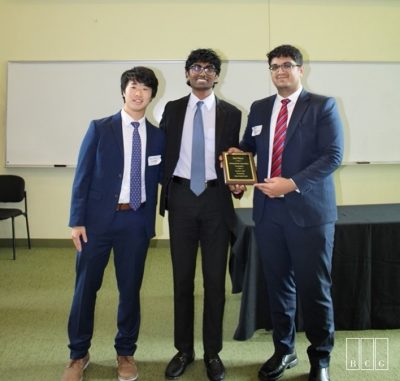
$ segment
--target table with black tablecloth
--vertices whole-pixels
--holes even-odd
[[[339,219],[336,223],[332,273],[332,294],[336,329],[343,330],[400,328],[400,204],[384,204],[380,205],[360,205],[338,206]],[[254,231],[254,223],[251,216],[252,208],[235,209],[238,217],[238,228],[232,244],[230,263],[230,273],[232,281],[233,293],[242,293],[239,321],[234,337],[237,340],[245,340],[250,338],[257,329],[272,329],[271,324],[266,285],[261,273]],[[298,308],[296,320],[297,329],[302,330],[301,310]]]

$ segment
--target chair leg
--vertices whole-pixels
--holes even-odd
[[[13,253],[13,260],[17,259],[16,258],[16,249],[15,234],[14,217],[12,217],[12,237]]]
[[[29,227],[28,218],[27,214],[24,214],[26,221],[27,236],[28,240],[28,248],[31,249],[31,245],[30,234]]]

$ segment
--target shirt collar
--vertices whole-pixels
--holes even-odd
[[[121,109],[121,114],[122,122],[124,126],[130,125],[131,123],[135,121],[140,123],[140,129],[144,124],[145,120],[145,116],[138,120],[131,119],[133,118],[123,109]]]
[[[201,100],[202,101],[204,102],[205,107],[209,110],[214,106],[215,102],[215,95],[213,91],[209,96]],[[200,100],[197,96],[192,93],[190,95],[188,106],[189,107],[194,110],[196,108],[197,104],[198,100],[199,102]]]
[[[288,97],[287,98],[283,98],[281,95],[277,94],[277,99],[276,99],[279,103],[280,105],[281,100],[286,99],[290,99],[290,104],[295,104],[297,100],[300,95],[300,94],[303,89],[302,85],[301,87],[300,85],[299,89],[298,89]]]

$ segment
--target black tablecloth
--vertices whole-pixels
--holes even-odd
[[[338,207],[339,218],[336,224],[332,274],[332,295],[334,307],[336,329],[350,330],[363,329],[400,328],[400,204],[385,204],[383,205],[355,205]],[[251,208],[241,208],[236,210],[238,218],[238,228],[233,241],[230,260],[230,271],[234,293],[242,292],[242,299],[238,325],[234,336],[235,340],[245,340],[251,337],[256,329],[271,329],[271,325],[266,287],[261,271],[255,239]],[[302,330],[301,312],[299,307],[296,322],[297,330]]]

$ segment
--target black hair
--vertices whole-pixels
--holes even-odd
[[[302,54],[299,49],[291,45],[280,45],[268,53],[267,52],[268,61],[269,65],[270,65],[273,58],[286,57],[291,57],[298,65],[302,66],[303,64],[303,58]]]
[[[158,88],[158,80],[154,72],[150,69],[142,66],[138,66],[124,72],[121,76],[121,93],[125,103],[124,93],[127,86],[130,81],[136,82],[144,85],[152,89],[152,99],[156,96]]]
[[[215,66],[216,74],[219,75],[221,68],[221,59],[215,51],[211,49],[198,49],[192,51],[188,57],[185,64],[185,69],[188,73],[190,66],[197,62],[201,62],[209,64]]]

